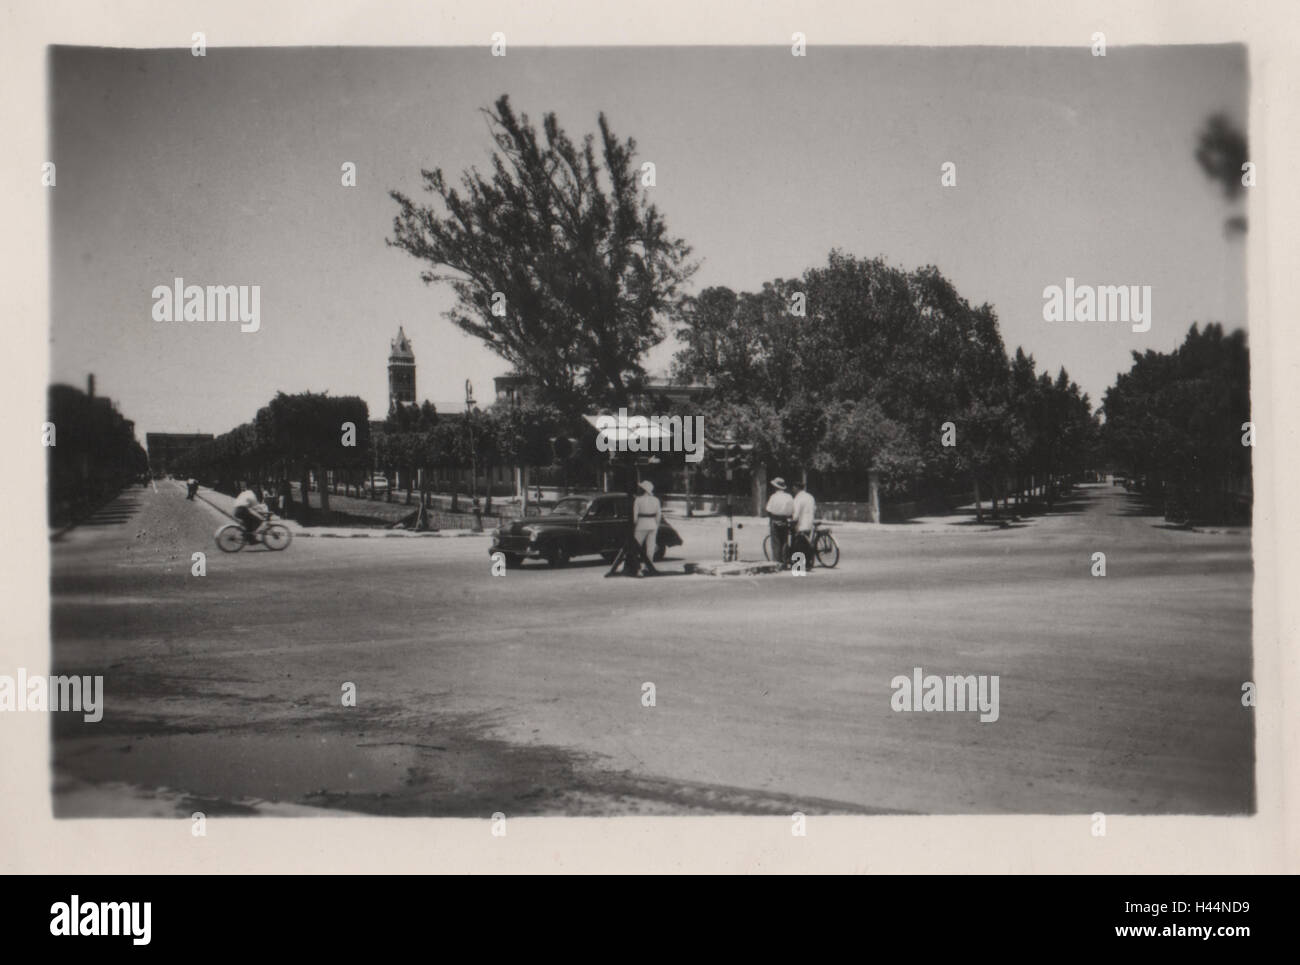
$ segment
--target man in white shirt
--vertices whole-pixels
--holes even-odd
[[[766,505],[765,510],[769,516],[773,558],[784,566],[788,565],[787,551],[790,529],[790,523],[794,510],[793,499],[787,491],[783,477],[775,477],[770,484],[774,490]]]
[[[251,487],[241,485],[241,491],[235,500],[234,509],[235,518],[243,524],[246,541],[252,542],[252,535],[266,518],[258,510],[260,500]]]
[[[812,495],[801,482],[794,482],[793,486],[794,490],[792,522],[794,533],[792,552],[800,552],[804,554],[805,570],[812,570],[815,558],[814,541],[816,502]]]

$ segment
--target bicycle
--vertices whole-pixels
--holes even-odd
[[[261,543],[272,551],[281,551],[288,546],[292,538],[291,531],[284,525],[271,522],[269,516],[252,532],[247,531],[241,523],[235,522],[223,525],[216,533],[216,543],[223,552],[232,553],[242,550],[246,545]]]
[[[827,568],[834,568],[839,561],[840,551],[829,527],[821,521],[815,521],[815,526],[813,544],[818,564]],[[772,557],[771,544],[771,537],[770,533],[764,538],[762,547],[765,559],[770,561]]]

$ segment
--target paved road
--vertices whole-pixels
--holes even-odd
[[[1254,809],[1254,723],[1240,703],[1241,682],[1251,679],[1249,531],[1198,533],[1167,529],[1116,488],[1092,487],[1059,513],[1005,529],[939,533],[847,528],[839,533],[844,559],[835,571],[725,579],[679,574],[682,561],[715,557],[722,535],[715,521],[683,523],[686,542],[657,580],[604,579],[600,560],[555,572],[537,564],[493,578],[485,539],[298,539],[281,555],[259,548],[226,557],[212,543],[219,515],[170,482],[126,493],[94,523],[74,529],[52,544],[54,670],[105,674],[106,712],[98,725],[55,714],[56,814],[244,812],[291,806],[423,815],[826,812],[1019,813],[1237,813]],[[893,712],[891,681],[917,667],[926,673],[999,675],[999,719],[983,724],[975,713]],[[206,577],[190,575],[194,551],[207,552]],[[1107,576],[1091,577],[1091,555],[1106,553]],[[356,684],[357,707],[340,706],[344,683]],[[643,683],[655,685],[655,707],[642,706]]]

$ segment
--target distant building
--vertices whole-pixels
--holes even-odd
[[[522,405],[531,398],[531,381],[529,377],[513,372],[494,378],[495,395],[497,402],[508,402],[515,405]]]
[[[643,408],[653,411],[658,409],[658,403],[667,403],[671,405],[682,406],[689,404],[706,402],[713,388],[704,384],[697,384],[674,382],[666,378],[650,377],[645,382],[643,390],[635,395],[634,404],[639,408]]]
[[[213,440],[213,434],[194,433],[190,434],[166,433],[146,433],[146,444],[151,470],[156,473],[170,473],[180,458],[198,446]]]
[[[703,384],[691,384],[675,382],[665,378],[651,377],[646,379],[641,390],[631,394],[628,408],[649,413],[657,411],[665,405],[679,406],[706,401],[711,391],[711,387]],[[496,401],[523,404],[533,399],[535,383],[529,376],[513,372],[494,378]]]
[[[400,326],[397,335],[390,343],[390,353],[388,364],[390,411],[400,406],[409,405],[416,406],[416,365],[413,350],[403,328]]]

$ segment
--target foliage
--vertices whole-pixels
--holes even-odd
[[[389,194],[400,207],[389,243],[427,264],[420,277],[428,284],[448,282],[457,298],[446,317],[535,380],[542,397],[568,414],[579,412],[587,401],[620,405],[644,373],[640,359],[665,336],[661,318],[676,316],[681,300],[680,288],[694,271],[685,242],[669,235],[665,220],[638,185],[634,139],[618,140],[603,113],[598,117],[599,141],[590,133],[578,145],[562,130],[554,113],[545,114],[540,134],[525,114],[517,115],[504,94],[486,114],[495,144],[490,178],[473,169],[462,174],[459,189],[450,185],[441,170],[421,170],[425,190],[439,199],[434,206],[421,205],[395,190]]]

